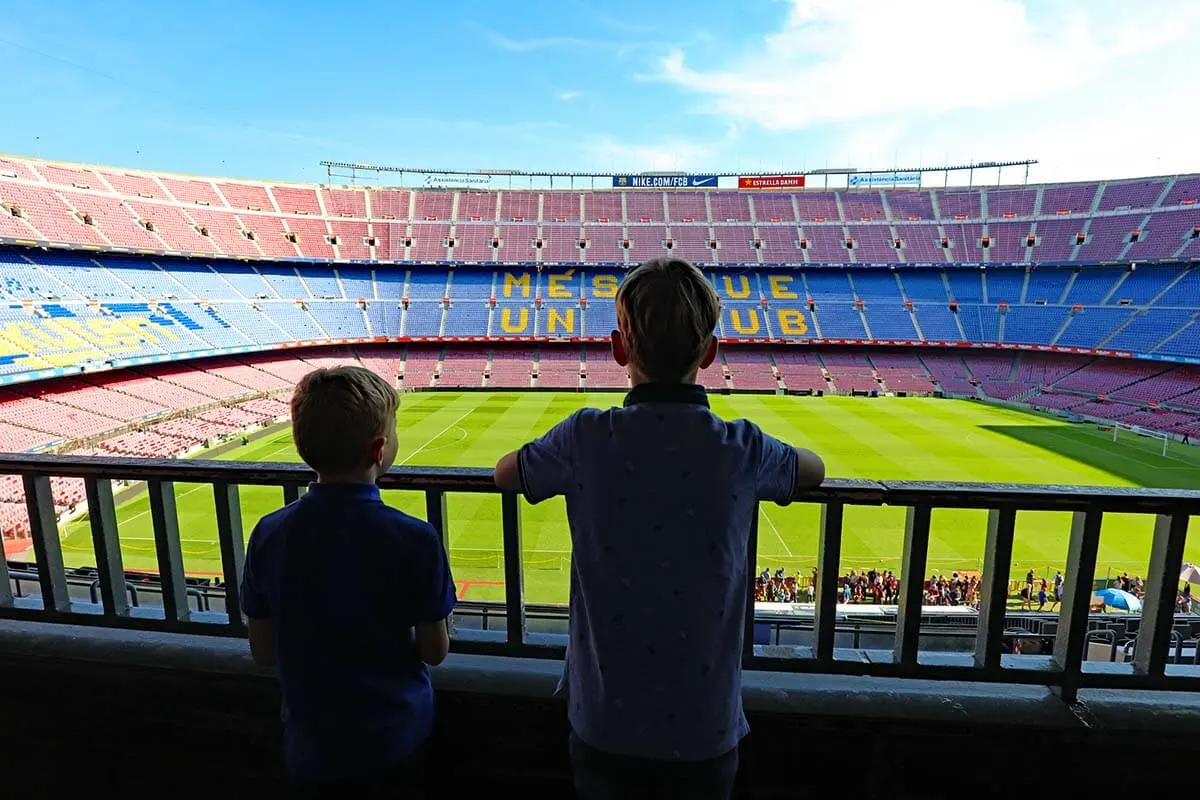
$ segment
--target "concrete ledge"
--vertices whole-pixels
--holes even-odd
[[[965,723],[970,726],[1018,726],[1096,732],[1200,732],[1200,696],[1187,693],[1099,690],[1081,691],[1078,704],[1068,707],[1047,687],[747,671],[743,679],[743,696],[747,714],[887,720],[927,724]],[[273,673],[253,665],[245,640],[222,637],[121,630],[47,623],[0,621],[0,651],[6,659],[104,664],[238,678],[273,686]],[[563,666],[560,661],[453,654],[432,672],[435,686],[442,693],[520,698],[557,704],[554,694]]]

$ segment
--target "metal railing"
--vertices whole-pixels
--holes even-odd
[[[1179,573],[1191,515],[1200,515],[1200,491],[829,479],[819,488],[797,492],[795,502],[818,504],[821,509],[812,647],[754,645],[754,571],[758,533],[758,513],[750,520],[744,666],[749,669],[832,674],[1047,685],[1071,702],[1081,688],[1200,690],[1200,667],[1168,663]],[[0,473],[22,476],[41,597],[15,597],[7,565],[0,561],[0,618],[235,636],[246,635],[241,614],[191,610],[181,548],[174,483],[208,484],[213,494],[227,609],[239,609],[245,538],[239,499],[240,486],[279,486],[283,503],[296,500],[313,474],[301,464],[89,458],[2,454]],[[495,489],[490,470],[466,468],[395,468],[380,480],[381,488],[424,493],[427,519],[448,545],[447,496],[458,493],[500,493],[504,571],[504,632],[460,630],[455,633],[451,650],[464,653],[559,659],[565,653],[560,637],[527,631],[519,495]],[[905,507],[899,611],[891,648],[884,650],[835,650],[843,519],[847,505]],[[973,654],[918,652],[931,517],[934,508],[977,509],[988,511],[981,602]],[[1063,599],[1050,656],[1003,655],[1009,576],[1017,511],[1063,511],[1072,513]],[[1129,664],[1084,663],[1089,609],[1103,517],[1111,513],[1152,515],[1154,526],[1146,588],[1135,647]],[[122,564],[112,481],[146,481],[161,591],[161,606],[132,605]],[[100,603],[76,602],[70,595],[49,479],[53,476],[84,478]]]

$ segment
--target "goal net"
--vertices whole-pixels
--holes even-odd
[[[1122,440],[1133,441],[1132,437],[1136,437],[1151,440],[1157,443],[1161,443],[1160,454],[1165,457],[1168,452],[1168,444],[1170,440],[1170,435],[1163,432],[1149,429],[1134,425],[1130,425],[1114,421],[1112,425],[1112,441],[1115,443]]]

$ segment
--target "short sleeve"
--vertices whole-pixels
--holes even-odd
[[[797,456],[794,448],[759,430],[758,434],[761,440],[758,463],[756,469],[756,488],[758,500],[769,500],[781,505],[786,505],[790,503],[797,484]]]
[[[421,550],[416,561],[419,565],[419,574],[413,576],[415,585],[418,589],[414,611],[414,624],[432,624],[448,618],[456,605],[455,587],[445,551],[435,530],[430,525],[421,539]]]
[[[240,588],[241,610],[247,617],[257,619],[264,619],[272,617],[272,611],[268,600],[256,580],[256,571],[258,558],[256,545],[260,535],[258,526],[256,526],[250,537],[244,562],[242,579]]]
[[[529,503],[536,504],[554,496],[565,494],[575,479],[574,458],[578,413],[571,415],[548,431],[541,437],[523,446],[518,453],[518,466],[522,490]]]

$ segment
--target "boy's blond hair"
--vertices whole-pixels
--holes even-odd
[[[650,380],[656,382],[678,382],[693,372],[703,358],[719,319],[720,301],[715,291],[699,269],[684,259],[665,257],[648,261],[632,270],[621,284],[616,299],[618,326],[623,337],[628,360]]]
[[[296,385],[291,401],[293,439],[303,461],[320,475],[343,475],[364,467],[368,459],[368,449],[372,441],[381,436],[387,437],[389,426],[394,426],[399,400],[397,392],[382,378],[368,369],[354,366],[318,369],[305,375]]]

